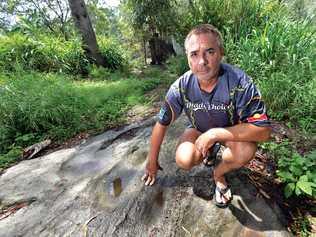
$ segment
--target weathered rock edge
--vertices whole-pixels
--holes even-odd
[[[140,123],[136,123],[118,130],[111,130],[90,139],[83,144],[73,148],[61,150],[36,159],[24,161],[9,169],[0,176],[0,203],[1,207],[13,205],[24,200],[32,200],[28,205],[0,221],[0,236],[137,236],[290,236],[281,222],[282,217],[277,207],[271,208],[258,194],[255,189],[241,172],[234,172],[228,177],[234,193],[234,199],[231,205],[226,209],[219,209],[210,201],[214,187],[211,178],[211,170],[201,166],[195,168],[189,172],[181,171],[176,165],[174,159],[174,153],[178,138],[185,127],[185,118],[181,116],[169,130],[161,150],[159,160],[165,171],[159,173],[157,183],[152,187],[144,186],[140,179],[143,174],[149,143],[151,128],[155,121],[155,117]]]

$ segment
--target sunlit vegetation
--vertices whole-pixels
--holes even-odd
[[[168,82],[160,73],[153,70],[144,78],[138,78],[134,76],[124,76],[124,74],[119,74],[120,78],[115,74],[108,73],[97,77],[95,81],[79,80],[72,77],[54,73],[44,74],[36,72],[18,72],[7,75],[2,75],[1,79],[0,110],[0,128],[1,132],[0,143],[0,150],[2,154],[5,154],[14,148],[21,148],[44,139],[49,138],[58,141],[62,141],[73,136],[79,132],[88,131],[100,132],[104,129],[113,127],[121,124],[125,122],[127,118],[127,111],[131,106],[150,102],[150,98],[144,96],[146,92],[151,90],[160,85]],[[94,74],[97,74],[98,69],[94,69]],[[6,166],[7,162],[3,165]]]

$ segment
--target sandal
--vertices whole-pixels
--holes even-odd
[[[214,144],[208,151],[208,153],[206,157],[203,161],[204,165],[210,167],[215,165],[215,163],[218,151],[219,151],[221,146],[218,142]]]
[[[215,194],[215,205],[220,208],[226,208],[230,203],[233,198],[232,199],[232,194],[229,186],[228,186],[223,189],[221,189],[217,186],[216,185]],[[218,202],[218,199],[225,200],[227,201],[225,202]],[[229,198],[226,197],[229,196]]]

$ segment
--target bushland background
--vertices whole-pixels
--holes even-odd
[[[160,100],[172,81],[188,69],[183,47],[184,38],[191,28],[200,23],[212,23],[223,33],[225,52],[225,61],[243,69],[251,76],[260,89],[267,105],[270,117],[285,129],[283,137],[260,144],[260,149],[277,165],[273,176],[278,182],[282,190],[282,200],[294,205],[289,212],[289,229],[297,236],[307,236],[315,234],[316,160],[315,139],[316,69],[316,20],[315,16],[316,6],[314,0],[207,0],[123,0],[113,5],[112,1],[92,0],[18,0],[0,1],[0,172],[20,161],[23,149],[31,145],[49,138],[53,141],[53,147],[57,147],[72,139],[79,139],[83,136],[94,135],[110,128],[120,126],[129,122],[129,112],[137,106],[141,106],[138,116],[142,117],[155,101]]]

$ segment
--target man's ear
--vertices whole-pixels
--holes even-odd
[[[224,57],[224,48],[222,46],[220,49],[221,56]]]

